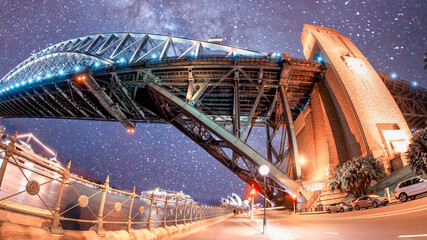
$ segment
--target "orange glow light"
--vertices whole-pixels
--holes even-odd
[[[251,189],[250,193],[251,195],[255,195],[256,194],[256,190],[254,188],[252,189]]]
[[[127,130],[128,133],[134,133],[135,131],[135,129],[129,128]]]
[[[292,197],[294,199],[296,199],[297,195],[296,197],[296,194],[293,194]]]
[[[86,76],[84,75],[80,75],[78,76],[77,77],[77,81],[82,81],[86,79]]]

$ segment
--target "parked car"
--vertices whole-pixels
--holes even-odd
[[[350,204],[343,202],[339,202],[337,203],[333,203],[329,205],[326,209],[327,212],[329,213],[333,212],[337,212],[352,211],[353,209],[353,208]]]
[[[363,196],[354,201],[353,204],[355,210],[360,210],[360,208],[367,208],[371,207],[376,208],[381,205],[382,205],[386,206],[389,201],[386,197],[381,197],[377,195],[366,195],[364,196]]]
[[[427,177],[423,176],[417,176],[410,179],[408,179],[400,183],[397,187],[395,191],[395,195],[397,199],[398,199],[402,202],[406,202],[410,197],[412,201],[414,199],[415,199],[417,195],[427,192]]]

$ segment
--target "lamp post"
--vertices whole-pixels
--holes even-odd
[[[267,203],[266,198],[266,189],[267,191],[266,184],[266,176],[269,172],[269,167],[265,165],[261,165],[259,169],[260,174],[263,176],[264,180],[264,211],[263,228],[263,234],[266,234],[266,207]]]

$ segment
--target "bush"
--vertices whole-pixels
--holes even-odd
[[[384,165],[371,156],[368,155],[364,157],[355,158],[349,161],[345,162],[342,166],[338,167],[337,172],[330,184],[331,191],[334,191],[336,189],[354,196],[356,198],[367,194],[367,189],[373,181],[378,181],[384,177],[385,173]]]
[[[407,157],[408,163],[411,169],[415,174],[420,175],[427,175],[427,126],[426,128],[418,130],[414,135],[409,146],[409,149],[407,153]]]

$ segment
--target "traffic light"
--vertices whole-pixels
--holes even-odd
[[[250,192],[251,197],[252,196],[255,196],[256,192],[256,191],[253,187]]]
[[[253,184],[252,184],[250,192],[250,196],[255,196],[256,194],[256,190]]]

